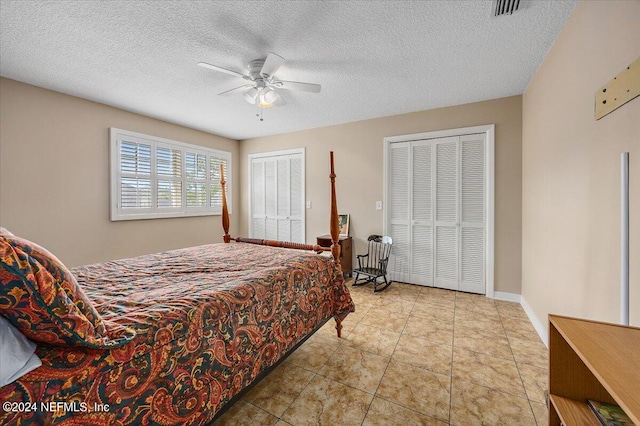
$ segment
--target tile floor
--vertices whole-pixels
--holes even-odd
[[[518,303],[489,300],[483,296],[395,283],[383,292],[372,294],[371,286],[349,287],[357,309],[344,321],[343,338],[338,339],[334,331],[335,322],[331,320],[215,423],[219,425],[376,425],[547,425],[547,411],[544,404],[544,391],[547,387],[548,352]]]

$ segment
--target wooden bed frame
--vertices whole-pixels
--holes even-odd
[[[330,234],[332,243],[331,247],[323,247],[319,245],[304,244],[300,243],[281,241],[236,237],[234,238],[229,235],[229,217],[226,193],[226,182],[224,179],[224,165],[220,163],[220,181],[222,193],[222,224],[224,232],[223,239],[225,243],[230,243],[231,241],[291,249],[314,251],[319,254],[325,251],[330,251],[336,267],[341,269],[340,258],[339,233],[339,221],[336,197],[335,182],[336,176],[334,166],[334,153],[330,150],[330,184],[331,188],[330,205]],[[337,334],[340,338],[342,327],[341,320],[335,317]]]

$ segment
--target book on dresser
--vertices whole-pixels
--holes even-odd
[[[631,420],[622,409],[620,406],[592,400],[588,400],[588,405],[593,411],[600,422],[604,426],[635,426]]]

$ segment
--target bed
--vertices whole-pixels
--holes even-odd
[[[0,235],[0,257],[4,268],[0,268],[0,312],[32,340],[39,340],[36,351],[43,365],[0,389],[0,424],[127,425],[134,424],[201,425],[210,422],[327,321],[333,317],[339,334],[342,321],[354,308],[337,261],[312,252],[331,251],[337,260],[337,234],[331,248],[277,242],[229,237],[226,199],[223,204],[224,243],[195,247],[75,268],[67,273],[55,257],[42,248],[19,239]],[[43,312],[33,310],[33,305],[60,296],[74,300],[67,308],[59,301],[47,305]],[[47,273],[62,286],[49,294],[40,282]],[[335,209],[335,188],[332,158],[332,213]],[[45,324],[51,314],[59,321],[54,324]],[[19,280],[15,277],[26,268],[30,270]],[[298,250],[287,250],[279,247],[292,247]]]

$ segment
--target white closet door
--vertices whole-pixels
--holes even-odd
[[[269,158],[264,160],[265,166],[265,239],[276,240],[278,235],[277,228],[277,191],[278,187],[277,182],[277,160]]]
[[[251,165],[252,169],[252,182],[251,201],[253,210],[252,215],[252,238],[266,239],[266,234],[265,221],[266,217],[265,210],[265,164],[263,160],[254,160]]]
[[[460,239],[461,243],[460,258],[460,290],[469,292],[480,293],[485,292],[485,175],[485,144],[484,134],[460,136],[461,171],[460,218]]]
[[[290,202],[289,221],[291,240],[294,242],[305,243],[304,208],[305,210],[304,187],[304,178],[303,159],[302,155],[295,155],[290,158],[289,172],[290,180]]]
[[[432,197],[433,173],[435,158],[433,154],[433,144],[429,141],[416,141],[411,144],[411,244],[410,254],[411,262],[411,283],[433,286],[433,206]]]
[[[289,157],[277,159],[277,177],[276,181],[277,189],[277,199],[276,204],[277,218],[277,237],[274,239],[281,241],[291,241],[291,233],[289,221],[290,203],[290,182]]]
[[[305,243],[304,206],[304,152],[290,154],[267,153],[256,158],[250,156],[251,178],[251,215],[250,238],[256,238]]]
[[[436,163],[435,184],[436,193],[435,199],[435,287],[457,290],[459,277],[458,270],[459,251],[458,234],[458,145],[459,137],[439,138],[435,144]]]
[[[410,176],[409,172],[410,162],[410,142],[391,144],[389,152],[389,170],[390,174],[389,187],[389,235],[394,240],[389,263],[390,278],[395,281],[410,282],[409,256],[410,232]]]

